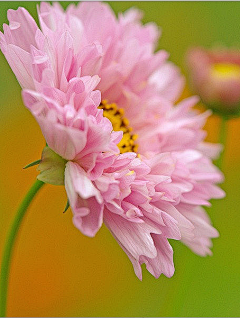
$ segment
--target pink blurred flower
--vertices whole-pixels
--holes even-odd
[[[239,50],[236,50],[223,48],[208,50],[201,48],[193,48],[188,52],[187,59],[191,85],[195,93],[199,94],[205,104],[209,107],[216,111],[226,115],[232,115],[240,113],[240,54]]]
[[[74,216],[73,223],[85,235],[94,236],[104,222],[132,262],[137,276],[141,279],[141,264],[145,263],[148,270],[157,278],[162,273],[169,277],[174,273],[173,254],[168,238],[181,240],[199,255],[210,254],[211,238],[218,236],[200,205],[209,205],[209,199],[223,197],[224,193],[214,184],[222,181],[222,174],[212,165],[211,158],[218,155],[219,147],[203,142],[205,134],[202,128],[209,113],[199,114],[191,109],[197,101],[194,97],[173,105],[181,92],[184,81],[178,69],[166,61],[167,55],[164,51],[154,53],[159,31],[154,24],[140,24],[141,14],[138,10],[130,10],[116,18],[107,4],[85,2],[76,6],[70,5],[65,13],[58,4],[41,3],[39,10],[40,30],[28,12],[23,8],[8,11],[9,26],[4,24],[4,34],[0,33],[0,46],[23,89],[23,100],[38,122],[48,145],[43,151],[39,179],[52,184],[64,184]]]

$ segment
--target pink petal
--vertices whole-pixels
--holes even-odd
[[[140,255],[144,255],[148,257],[152,258],[156,257],[157,252],[152,238],[150,232],[154,230],[149,226],[144,223],[133,223],[117,215],[107,211],[104,215],[104,221],[114,236],[117,240],[117,241],[121,243],[135,259],[139,259]]]
[[[35,39],[35,35],[38,28],[38,27],[36,23],[32,17],[26,9],[22,7],[20,7],[16,10],[9,9],[7,14],[9,22],[10,22],[9,28],[10,30],[9,35],[6,36],[6,40],[8,44],[13,44],[19,47],[28,52],[30,51],[30,45],[36,45]]]
[[[77,164],[69,161],[66,165],[65,174],[65,186],[69,201],[73,211],[74,215],[73,221],[76,227],[84,234],[91,237],[95,235],[101,226],[103,221],[103,209],[102,198],[98,190],[94,186],[88,177],[83,169]]]
[[[173,260],[173,252],[172,248],[167,239],[162,236],[154,234],[152,234],[153,239],[157,250],[157,256],[154,258],[147,258],[143,256],[140,257],[140,263],[146,263],[146,267],[149,272],[156,278],[158,278],[162,273],[167,277],[169,278],[173,276],[175,270]]]
[[[41,112],[44,108],[44,101],[43,96],[27,90],[23,90],[23,97],[25,104],[30,110],[33,114],[38,122],[41,128],[43,134],[49,147],[62,157],[65,159],[70,160],[74,159],[79,152],[85,147],[86,141],[86,132],[70,127],[61,124],[56,121],[56,118],[50,116],[46,117]],[[47,98],[44,99],[47,100]]]

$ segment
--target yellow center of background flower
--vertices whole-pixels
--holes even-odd
[[[216,77],[220,79],[235,79],[240,78],[240,66],[236,64],[226,63],[214,63],[211,68],[211,72],[212,76]]]
[[[103,100],[98,108],[103,109],[103,116],[107,118],[111,121],[113,128],[114,131],[123,131],[123,137],[121,141],[119,142],[118,147],[120,151],[120,153],[131,152],[137,152],[138,146],[135,142],[138,136],[137,135],[132,133],[132,129],[129,125],[129,121],[124,116],[124,111],[122,108],[118,108],[116,104],[114,103],[110,104],[105,100]]]

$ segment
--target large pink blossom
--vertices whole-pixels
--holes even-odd
[[[59,4],[41,3],[38,12],[41,30],[24,8],[8,11],[9,26],[4,24],[4,34],[0,33],[0,46],[23,89],[23,101],[38,121],[48,146],[43,152],[39,178],[54,184],[64,184],[73,213],[73,223],[85,235],[94,236],[104,222],[132,262],[137,276],[141,279],[141,264],[145,263],[148,270],[157,278],[161,273],[169,277],[174,274],[173,251],[167,239],[180,239],[195,252],[201,255],[210,254],[211,238],[217,235],[201,205],[209,205],[209,199],[223,197],[223,192],[215,184],[222,181],[222,175],[210,160],[219,153],[219,147],[202,142],[206,133],[201,129],[210,113],[199,114],[191,109],[197,100],[194,96],[173,106],[181,91],[184,81],[178,69],[166,60],[168,54],[164,51],[154,52],[160,32],[154,24],[141,25],[141,11],[130,10],[116,18],[108,5],[100,3],[85,3],[70,5],[65,13]],[[140,148],[136,154],[135,143]],[[134,133],[139,135],[136,142]],[[115,128],[121,122],[120,129]]]

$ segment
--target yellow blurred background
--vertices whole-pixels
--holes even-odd
[[[22,225],[15,251],[11,270],[8,307],[8,316],[74,316],[222,316],[240,316],[240,252],[239,239],[240,217],[239,213],[240,199],[240,119],[233,119],[228,124],[228,136],[223,168],[226,180],[223,186],[227,193],[225,200],[213,201],[212,206],[208,211],[215,226],[220,231],[220,238],[214,240],[213,256],[205,258],[198,257],[178,242],[173,242],[176,273],[170,280],[163,276],[156,280],[143,268],[143,282],[138,280],[127,257],[104,226],[93,240],[84,236],[72,225],[72,214],[70,210],[63,214],[67,196],[63,187],[47,185],[42,189],[30,208]],[[13,219],[16,209],[37,175],[36,168],[21,169],[27,164],[40,158],[45,142],[37,123],[22,103],[20,88],[2,53],[0,53],[0,173],[0,248],[1,254],[8,230]],[[109,2],[116,13],[134,6],[144,10],[144,23],[154,21],[164,30],[158,46],[170,52],[170,60],[176,63],[186,75],[184,57],[189,46],[198,45],[209,47],[215,43],[231,46],[240,47],[240,2]],[[7,22],[7,9],[23,6],[36,18],[36,2],[0,2],[0,25]],[[218,142],[219,118],[213,116],[207,121],[208,141]],[[184,96],[191,94],[186,87]],[[69,3],[63,2],[65,8]]]

